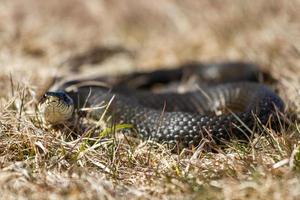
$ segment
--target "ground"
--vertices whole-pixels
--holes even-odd
[[[88,0],[53,0],[49,1],[29,0],[0,0],[0,7],[0,192],[3,199],[288,199],[300,199],[300,184],[299,171],[300,167],[299,138],[300,133],[298,121],[300,108],[300,23],[300,2],[296,0],[287,1],[267,0],[250,1],[240,0],[208,0],[198,1],[190,0],[140,1],[130,0],[118,1]],[[287,124],[278,132],[264,127],[265,134],[249,144],[233,143],[226,148],[213,153],[192,149],[188,149],[178,154],[172,152],[163,145],[139,141],[129,141],[112,135],[104,141],[86,137],[69,137],[66,130],[41,127],[35,119],[34,108],[39,95],[43,92],[53,77],[67,74],[122,73],[139,70],[150,70],[166,67],[172,67],[189,61],[216,62],[229,60],[247,61],[259,64],[263,70],[269,73],[278,81],[276,85],[279,94],[286,103],[286,112]],[[121,49],[119,53],[86,64],[82,67],[71,67],[63,62],[75,55],[79,55],[91,49]]]

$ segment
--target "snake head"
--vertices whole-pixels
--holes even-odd
[[[72,117],[74,109],[74,104],[73,100],[69,95],[64,92],[46,92],[41,99],[38,106],[38,109],[43,121],[48,124],[54,125],[61,124],[68,120]]]

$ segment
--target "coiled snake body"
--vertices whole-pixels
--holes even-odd
[[[146,83],[135,86],[129,85],[143,77],[148,78],[147,83],[153,85],[158,76],[160,76],[159,83],[166,78],[171,80],[169,70],[128,76],[120,81],[116,81],[112,84],[102,78],[66,81],[57,85],[47,92],[40,104],[40,110],[46,122],[53,124],[63,123],[64,121],[72,119],[73,111],[79,108],[88,107],[100,108],[92,111],[89,116],[99,119],[105,110],[107,116],[111,116],[113,120],[116,124],[122,123],[131,124],[135,127],[139,136],[144,139],[152,139],[160,142],[175,143],[179,143],[184,146],[198,145],[203,138],[211,138],[219,142],[227,141],[234,137],[237,138],[248,138],[252,129],[258,121],[263,124],[267,123],[271,116],[275,115],[277,111],[283,112],[284,108],[284,104],[280,97],[263,84],[238,80],[232,83],[212,84],[199,85],[195,89],[181,93],[171,91],[160,93],[155,93],[150,91],[137,89],[138,88],[145,88]],[[194,67],[188,67],[195,75],[207,77],[212,74],[222,77],[222,71],[233,70],[237,77],[244,73],[247,79],[257,72],[256,68],[249,69],[248,65],[219,64],[218,65]],[[112,87],[102,86],[94,82],[96,81],[103,80],[112,85]],[[182,73],[183,69],[179,69],[173,74]],[[102,109],[103,104],[109,106],[108,109]],[[205,75],[205,70],[211,72]],[[230,72],[228,76],[233,76]]]

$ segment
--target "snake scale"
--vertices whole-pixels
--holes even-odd
[[[107,121],[110,117],[115,124],[133,124],[140,138],[145,139],[150,139],[160,142],[183,145],[184,147],[197,146],[202,139],[212,139],[218,143],[226,142],[234,138],[249,138],[258,121],[262,124],[266,124],[272,116],[274,120],[277,111],[284,112],[284,104],[281,98],[264,84],[254,82],[257,76],[258,68],[253,65],[238,63],[219,63],[221,64],[194,65],[173,70],[163,70],[146,73],[138,73],[127,76],[115,78],[90,78],[79,80],[64,81],[53,86],[44,96],[39,106],[45,122],[52,124],[59,124],[71,119],[75,111],[84,107],[95,108],[87,115],[98,120],[106,111]],[[194,88],[183,92],[172,90],[165,92],[155,92],[148,90],[157,83],[169,83],[178,81],[184,77],[184,71],[188,71],[188,76],[195,76],[197,80],[193,84]],[[100,81],[106,83],[101,86]]]

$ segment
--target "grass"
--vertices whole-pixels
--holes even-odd
[[[0,191],[3,199],[288,199],[300,199],[300,183],[299,174],[300,164],[299,135],[300,87],[299,72],[300,57],[299,22],[300,18],[299,11],[300,5],[298,1],[250,1],[236,0],[196,1],[192,0],[178,1],[167,0],[159,3],[129,0],[123,1],[113,0],[109,1],[57,0],[48,1],[28,0],[2,0],[0,6],[0,184]],[[233,142],[223,149],[215,147],[216,153],[206,152],[201,149],[186,149],[176,154],[161,144],[127,138],[108,129],[101,134],[109,134],[106,139],[88,137],[80,132],[63,127],[58,129],[41,127],[35,117],[34,108],[39,95],[43,92],[53,76],[70,74],[74,72],[69,65],[60,65],[69,57],[96,47],[122,46],[132,53],[119,53],[95,65],[88,64],[75,71],[84,74],[129,72],[135,70],[150,70],[166,66],[172,66],[192,60],[208,61],[240,60],[258,63],[264,71],[269,73],[278,80],[276,87],[287,106],[286,115],[290,122],[279,132],[263,127],[264,135],[256,138],[249,144]]]

